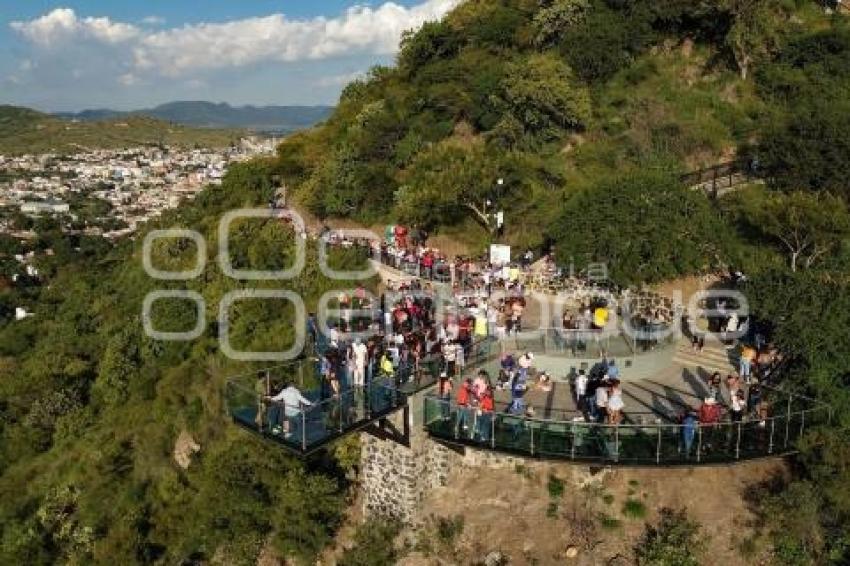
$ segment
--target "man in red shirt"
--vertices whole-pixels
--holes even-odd
[[[721,408],[720,406],[713,397],[707,397],[699,409],[699,420],[700,424],[705,425],[715,424],[719,423],[721,416]]]
[[[489,442],[492,426],[492,420],[494,417],[493,413],[495,409],[493,387],[487,386],[482,395],[479,403],[476,424],[476,434],[479,440],[484,443]]]
[[[462,382],[457,394],[457,409],[458,413],[457,430],[458,435],[469,429],[469,422],[472,416],[472,406],[476,403],[472,391],[472,383],[469,377]]]

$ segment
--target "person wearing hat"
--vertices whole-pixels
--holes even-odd
[[[518,361],[519,369],[519,373],[520,377],[523,382],[526,380],[528,373],[534,359],[534,354],[529,351],[524,354],[520,357]]]

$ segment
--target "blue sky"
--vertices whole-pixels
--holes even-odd
[[[281,1],[261,0],[122,1],[90,0],[84,1],[0,0],[0,103],[27,106],[48,111],[100,108],[133,109],[175,100],[207,100],[237,104],[334,104],[342,87],[376,64],[392,64],[401,32],[442,16],[460,0],[404,0],[361,2],[338,0]]]

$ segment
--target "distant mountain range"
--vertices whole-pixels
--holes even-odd
[[[226,147],[239,140],[245,133],[245,129],[223,128],[197,128],[140,114],[116,114],[111,116],[103,115],[97,120],[80,120],[75,122],[58,116],[42,113],[28,108],[0,105],[0,155],[18,155],[26,153],[69,153],[104,148],[121,148],[164,144],[183,147]]]
[[[95,109],[72,113],[59,113],[55,115],[67,119],[86,121],[95,121],[125,117],[131,115],[141,115],[188,126],[210,128],[239,128],[267,132],[285,133],[313,126],[328,117],[333,110],[331,106],[247,106],[234,107],[226,103],[216,103],[201,101],[179,101],[160,105],[153,108],[126,112],[106,109]]]

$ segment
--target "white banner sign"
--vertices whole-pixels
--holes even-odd
[[[503,265],[509,263],[511,259],[511,250],[510,246],[498,244],[491,244],[490,249],[490,262],[494,265]]]

